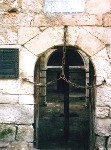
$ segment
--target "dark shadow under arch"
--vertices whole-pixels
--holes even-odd
[[[61,46],[56,47],[58,46],[54,47],[54,49],[58,49],[57,50],[53,52],[50,56],[48,60],[47,66],[61,66],[62,62],[63,52],[63,47]],[[80,66],[84,66],[84,63],[82,59],[81,58],[81,57],[77,51],[77,49],[73,47],[69,46],[67,46],[67,50],[69,51],[69,66],[78,66],[76,65]]]

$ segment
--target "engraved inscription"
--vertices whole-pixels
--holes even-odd
[[[52,13],[57,12],[70,12],[68,13],[77,12],[83,12],[85,7],[85,0],[45,0],[45,10],[43,11]]]
[[[6,48],[4,49],[0,48],[0,78],[18,78],[19,72],[19,53],[18,49],[10,49]]]

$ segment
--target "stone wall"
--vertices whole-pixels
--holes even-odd
[[[4,48],[15,47],[19,47],[19,79],[4,79],[0,79],[0,134],[2,142],[6,141],[10,143],[23,141],[27,141],[29,143],[33,143],[33,127],[32,125],[34,122],[34,89],[33,83],[30,83],[23,80],[23,78],[26,78],[33,82],[34,80],[34,70],[35,64],[39,56],[50,48],[56,45],[63,45],[63,38],[64,30],[63,32],[64,25],[68,25],[68,30],[67,45],[77,46],[85,52],[89,56],[93,63],[95,68],[96,78],[96,84],[100,84],[105,78],[106,84],[96,90],[96,97],[95,104],[96,102],[95,123],[95,132],[97,136],[96,143],[97,147],[101,150],[107,147],[111,148],[111,133],[110,129],[111,125],[111,87],[111,0],[85,0],[85,4],[83,12],[79,13],[63,13],[59,12],[53,13],[44,13],[44,4],[43,0],[0,0],[0,47]]]

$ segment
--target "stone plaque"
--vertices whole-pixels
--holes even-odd
[[[67,13],[79,12],[83,12],[85,7],[85,0],[45,0],[45,10],[43,10],[47,13],[64,12],[63,13],[67,12],[65,13],[69,12]]]
[[[4,49],[0,48],[0,78],[18,78],[19,72],[19,53],[18,49],[6,49],[6,48]]]

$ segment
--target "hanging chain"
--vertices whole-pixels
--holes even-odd
[[[106,85],[106,80],[104,79],[101,84],[89,86],[89,85],[84,86],[80,85],[77,84],[65,78],[65,76],[60,76],[60,78],[47,82],[46,84],[33,82],[26,78],[23,78],[23,82],[24,81],[28,82],[37,86],[41,86],[48,85],[46,86],[53,84],[62,79],[63,80],[71,85],[76,88],[81,89],[89,89],[101,87],[101,86]]]
[[[97,85],[91,85],[93,86],[85,85],[86,86],[79,85],[71,81],[65,77],[65,71],[64,73],[65,68],[65,64],[66,50],[66,46],[67,38],[66,40],[67,35],[66,37],[67,33],[67,26],[64,26],[64,36],[63,41],[64,39],[63,51],[62,64],[62,68],[60,77],[57,79],[55,79],[46,83],[47,84],[43,83],[45,84],[41,83],[33,82],[26,78],[23,78],[23,82],[24,81],[28,82],[37,86],[42,86],[47,85],[47,86],[55,83],[60,80],[63,80],[71,85],[76,88],[81,89],[88,89],[101,87],[101,86],[106,84],[106,83],[105,79],[104,82],[103,80],[101,84]]]
[[[76,84],[77,83],[72,82],[69,80],[65,78],[65,76],[62,77],[61,75],[60,78],[53,80],[47,83],[46,85],[50,85],[57,82],[58,81],[62,79],[63,80],[71,85],[76,88],[81,89],[89,89],[101,87],[101,86],[106,85],[106,80],[105,79],[102,81],[103,82],[97,85],[88,86],[90,85],[88,85],[84,86]]]
[[[54,80],[53,80],[46,83],[46,85],[50,85],[55,83],[61,79],[59,78]]]
[[[66,49],[66,38],[67,30],[67,26],[64,26],[64,40],[63,38],[64,42],[63,51],[62,64],[62,71],[60,76],[64,78],[65,76],[64,69],[65,65],[65,61]]]
[[[101,87],[102,85],[106,85],[106,80],[104,79],[101,84],[89,86],[89,85],[84,86],[76,84],[77,83],[72,82],[69,80],[65,78],[62,78],[62,79],[74,87],[80,89],[89,89]]]

